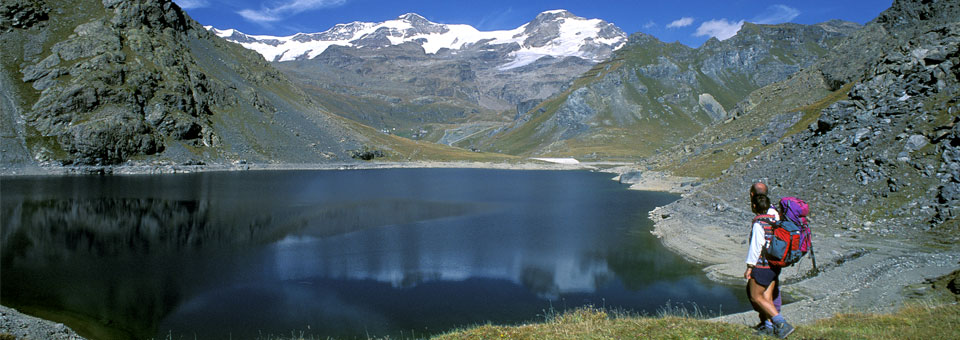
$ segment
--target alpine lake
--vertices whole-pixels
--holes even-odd
[[[649,210],[677,199],[675,194],[637,191],[610,179],[612,174],[583,171],[528,171],[472,169],[381,169],[337,171],[332,170],[219,172],[167,175],[85,176],[3,178],[0,184],[2,255],[0,303],[32,315],[61,322],[92,339],[261,339],[281,337],[394,338],[423,337],[477,324],[516,324],[541,321],[553,314],[587,305],[626,313],[654,315],[667,305],[695,308],[706,316],[751,309],[741,286],[728,286],[707,280],[700,267],[665,249],[650,232]]]

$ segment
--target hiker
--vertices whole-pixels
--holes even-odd
[[[772,229],[769,220],[773,218],[768,212],[771,206],[770,201],[766,194],[755,193],[753,186],[751,192],[751,207],[756,216],[753,221],[748,254],[746,260],[747,268],[744,274],[744,278],[748,279],[747,289],[750,300],[757,310],[763,323],[756,333],[763,335],[774,335],[784,339],[795,329],[783,317],[774,305],[774,292],[778,285],[778,277],[782,268],[770,265],[762,255],[762,249],[764,245],[772,236]],[[770,321],[773,327],[766,327],[766,321]]]
[[[766,185],[762,182],[756,182],[751,187],[749,191],[751,200],[756,195],[768,195],[768,190]],[[780,291],[779,283],[778,281],[774,288],[774,304],[778,313],[781,311],[782,301]],[[759,313],[760,323],[753,328],[759,330],[763,328],[772,328],[773,324],[769,319],[765,317],[764,313]],[[780,220],[780,215],[777,208],[772,203],[766,214],[772,215],[774,220]],[[753,304],[754,310],[760,312],[759,305]],[[749,297],[749,286],[746,286],[746,292]]]

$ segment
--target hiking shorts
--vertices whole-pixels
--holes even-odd
[[[769,268],[754,268],[751,272],[751,276],[760,286],[767,287],[774,281],[776,281],[781,271],[781,267],[773,267]]]

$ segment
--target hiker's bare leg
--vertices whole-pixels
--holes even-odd
[[[773,309],[769,310],[773,312],[768,315],[772,317],[779,314],[779,310],[776,308],[776,304],[774,302],[775,297],[774,296],[776,292],[777,288],[778,281],[775,280],[771,282],[769,286],[764,289],[763,295],[765,300],[770,301],[770,305]]]
[[[766,314],[762,312],[762,310],[760,306],[757,302],[756,303],[751,295],[750,285],[748,284],[749,285],[745,285],[745,290],[754,311],[758,312],[761,321],[764,321],[769,319],[769,318]]]
[[[751,302],[756,303],[760,308],[760,312],[766,316],[766,318],[770,318],[779,314],[777,311],[772,299],[774,283],[766,287],[757,284],[755,280],[751,278],[748,282]]]

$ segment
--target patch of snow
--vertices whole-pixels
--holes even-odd
[[[501,66],[502,71],[527,65],[544,56],[563,57],[574,56],[598,62],[599,57],[583,50],[587,44],[601,44],[611,46],[615,50],[625,45],[627,38],[625,34],[606,39],[598,37],[604,23],[601,19],[589,19],[562,17],[556,19],[560,24],[558,36],[543,46],[528,46],[524,44],[529,35],[524,33],[529,23],[512,30],[490,31],[480,31],[470,25],[454,24],[438,24],[427,21],[428,25],[445,28],[446,33],[416,34],[406,35],[418,28],[410,22],[423,18],[415,14],[409,13],[401,16],[397,19],[376,23],[355,22],[348,24],[339,24],[324,32],[311,34],[299,33],[290,36],[280,37],[261,35],[246,35],[233,29],[219,30],[210,26],[205,27],[221,37],[228,38],[236,34],[245,36],[250,40],[238,43],[243,47],[257,51],[267,60],[285,61],[294,60],[305,55],[309,58],[314,58],[331,46],[354,47],[353,41],[361,39],[382,29],[387,30],[386,38],[394,45],[412,41],[419,41],[427,54],[434,54],[444,48],[457,50],[468,47],[481,41],[487,41],[491,45],[516,43],[522,48],[511,53],[512,61]],[[554,10],[543,13],[554,14],[565,12],[564,10]]]

